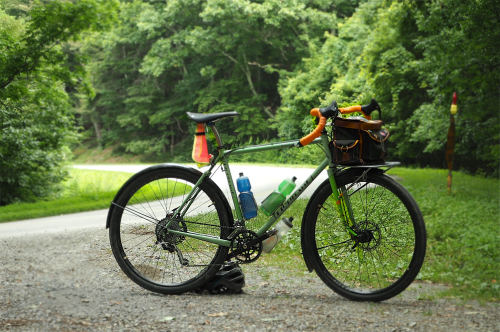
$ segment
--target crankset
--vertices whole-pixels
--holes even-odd
[[[242,263],[250,263],[258,259],[262,252],[262,242],[256,233],[250,230],[243,229],[237,231],[234,235],[231,244],[231,250],[228,256],[227,260],[234,258],[238,261]]]

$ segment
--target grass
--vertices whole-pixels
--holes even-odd
[[[132,174],[123,172],[111,172],[74,169],[70,169],[70,178],[64,182],[62,191],[56,196],[43,201],[28,203],[17,203],[0,207],[0,222],[42,217],[67,213],[79,212],[99,209],[108,208],[117,191],[121,186]]]
[[[426,258],[417,279],[448,285],[447,290],[441,292],[438,296],[453,297],[465,300],[474,299],[482,301],[500,301],[500,234],[498,230],[500,223],[500,183],[498,179],[486,178],[454,172],[452,191],[449,195],[446,186],[447,170],[394,168],[388,172],[408,189],[419,205],[424,217],[428,235]],[[285,216],[294,216],[294,226],[288,236],[279,243],[271,253],[262,257],[262,264],[277,265],[285,270],[301,273],[306,269],[305,264],[300,257],[301,253],[300,242],[300,226],[303,212],[307,202],[300,199],[286,211]],[[250,228],[255,230],[264,222],[260,216],[246,223]]]
[[[498,301],[500,297],[500,234],[499,230],[500,220],[500,181],[496,179],[473,176],[457,172],[453,173],[452,193],[448,194],[446,186],[447,171],[431,169],[412,169],[396,168],[389,172],[401,178],[401,183],[407,188],[417,201],[423,213],[428,235],[427,256],[420,277],[425,280],[447,284],[453,287],[444,294],[464,298],[476,298],[493,301]]]
[[[99,171],[80,169],[71,169],[69,178],[63,184],[63,189],[58,195],[39,202],[27,203],[16,203],[0,207],[0,222],[10,221],[50,216],[62,214],[95,210],[109,208],[111,202],[119,189],[133,174],[124,172]],[[176,196],[181,194],[186,191],[187,186],[181,183],[173,185],[171,180],[159,179],[152,185],[148,185],[143,187],[137,191],[131,200],[134,204],[157,199],[160,194],[159,187],[167,188],[160,195]]]
[[[57,196],[49,198],[47,200],[30,203],[17,203],[0,207],[0,222],[43,217],[61,214],[94,210],[108,208],[110,203],[118,190],[132,174],[123,172],[113,172],[97,171],[78,169],[71,169],[69,178],[63,184],[63,189]]]

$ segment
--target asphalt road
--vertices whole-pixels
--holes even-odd
[[[107,214],[107,209],[78,213],[11,222],[4,223],[0,223],[0,239],[19,236],[75,231],[87,229],[104,228]],[[249,177],[252,186],[252,190],[257,201],[259,203],[271,192],[276,189],[282,180],[293,176],[297,176],[297,185],[299,185],[312,173],[313,169],[303,168],[275,167],[247,165],[235,165],[231,167],[231,173],[235,182],[240,172],[242,172]],[[135,173],[151,165],[75,165],[74,168],[99,170],[108,171],[117,171]],[[212,178],[219,186],[223,191],[230,202],[230,195],[225,174],[220,169],[214,173]],[[323,171],[302,195],[302,197],[309,197],[321,182],[327,178],[326,171]]]

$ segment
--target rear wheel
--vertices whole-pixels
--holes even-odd
[[[189,208],[181,218],[176,213],[180,205],[193,189],[202,173],[175,167],[166,167],[146,172],[131,179],[115,198],[112,206],[109,232],[112,251],[119,265],[126,275],[139,285],[151,291],[169,294],[180,293],[194,289],[200,286],[216,273],[226,258],[228,248],[170,232],[171,231],[189,231],[224,238],[231,232],[231,224],[226,201],[222,197],[214,182],[208,179],[204,180],[199,187],[199,191],[189,202]]]
[[[361,172],[350,172],[340,176],[336,179],[339,192],[343,192],[351,204],[356,235],[350,234],[341,220],[333,199],[331,187],[327,180],[312,198],[304,215],[304,255],[308,263],[325,283],[337,293],[352,300],[379,301],[390,298],[400,293],[414,280],[422,265],[425,256],[426,234],[423,219],[416,203],[407,191],[398,183],[383,173],[371,171],[360,179]]]

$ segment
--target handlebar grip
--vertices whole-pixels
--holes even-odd
[[[364,117],[369,120],[371,120],[371,113],[376,110],[380,113],[381,111],[380,107],[376,101],[375,99],[372,99],[370,103],[371,104],[363,105],[364,106],[358,105],[343,108],[339,108],[339,111],[343,114],[347,114],[355,112],[359,112],[363,113]]]
[[[347,114],[355,112],[362,112],[362,110],[361,105],[353,105],[355,106],[343,107],[339,108],[339,111],[343,114]]]
[[[314,108],[310,110],[310,114],[314,116],[319,117],[319,122],[316,128],[309,134],[300,139],[299,142],[300,146],[305,146],[309,144],[315,139],[320,136],[326,124],[327,118],[322,116],[322,115],[319,108]]]
[[[361,105],[353,105],[355,106],[351,106],[343,108],[339,108],[340,113],[344,114],[348,114],[356,112],[359,112],[363,114],[366,119],[371,120],[371,116],[366,114],[363,110]]]

